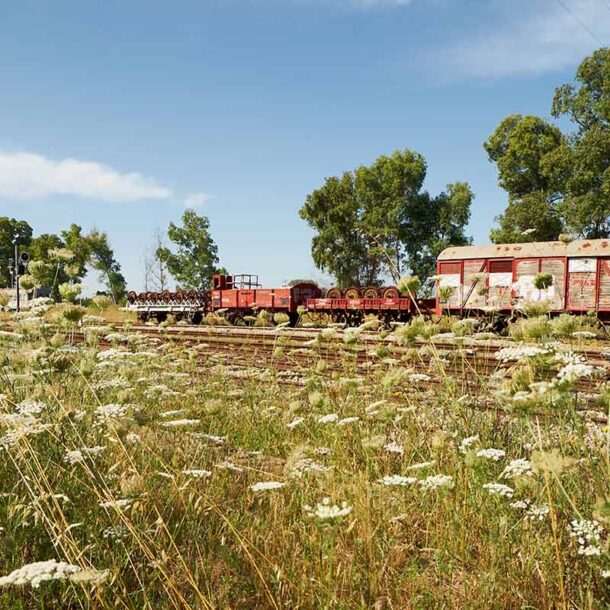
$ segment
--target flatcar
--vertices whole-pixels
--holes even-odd
[[[449,247],[441,252],[437,261],[437,287],[436,313],[444,312],[460,316],[491,311],[511,313],[522,309],[526,302],[549,301],[551,313],[579,313],[594,312],[601,318],[610,318],[610,240],[606,239],[591,240],[576,240],[566,243],[559,241],[477,246]],[[552,280],[546,288],[537,288],[534,281],[539,274],[549,274]]]
[[[320,288],[314,284],[304,282],[282,288],[263,288],[258,281],[258,276],[250,274],[227,275],[216,274],[212,276],[212,288],[208,291],[145,292],[138,294],[132,291],[128,295],[128,310],[135,311],[142,322],[151,319],[161,322],[171,315],[178,320],[185,320],[195,324],[199,324],[207,313],[221,312],[230,323],[236,324],[263,309],[270,314],[283,313],[287,315],[291,325],[295,325],[299,316],[299,307],[304,307],[308,299],[319,297],[321,293]]]

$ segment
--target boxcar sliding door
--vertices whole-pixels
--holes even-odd
[[[598,279],[599,283],[598,290],[598,309],[604,311],[602,310],[610,311],[610,258],[600,258],[598,261]]]
[[[593,310],[596,306],[597,259],[593,258],[573,258],[568,260],[568,309],[582,311]]]

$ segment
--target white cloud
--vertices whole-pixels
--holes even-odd
[[[109,202],[126,202],[150,199],[169,199],[172,195],[171,191],[157,183],[154,179],[135,173],[121,173],[111,167],[93,162],[70,159],[55,161],[34,153],[24,152],[0,152],[0,197],[26,199],[43,198],[53,195],[67,195]]]
[[[208,201],[210,200],[210,195],[203,192],[199,192],[188,195],[184,200],[185,207],[191,208],[195,208],[200,207]]]
[[[508,3],[493,3],[495,17],[482,25],[487,32],[474,35],[446,49],[443,54],[442,63],[458,76],[483,77],[496,77],[534,75],[573,67],[600,45],[594,37],[602,41],[610,39],[610,8],[601,0],[561,0],[568,9],[563,8],[561,3],[548,0],[516,0]]]

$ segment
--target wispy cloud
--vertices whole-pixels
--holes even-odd
[[[184,198],[183,202],[186,208],[198,208],[202,206],[211,199],[210,195],[206,193],[201,192],[191,194]]]
[[[600,46],[599,41],[610,41],[610,4],[603,0],[514,0],[507,3],[494,2],[491,7],[496,9],[492,18],[486,20],[474,34],[463,35],[463,39],[443,51],[443,65],[455,75],[461,77],[498,77],[532,75],[564,69],[575,65],[594,49]]]
[[[108,166],[93,162],[74,159],[53,160],[32,152],[0,152],[0,197],[24,199],[44,198],[53,195],[67,195],[108,202],[127,202],[150,199],[163,200],[172,198],[172,191],[153,180],[138,173],[122,173]]]

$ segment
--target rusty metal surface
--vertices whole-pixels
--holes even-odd
[[[480,259],[507,258],[554,257],[606,256],[610,257],[610,239],[599,239],[597,240],[575,240],[567,244],[559,241],[551,242],[538,242],[514,244],[495,244],[476,246],[451,247],[444,250],[439,254],[438,260]]]

